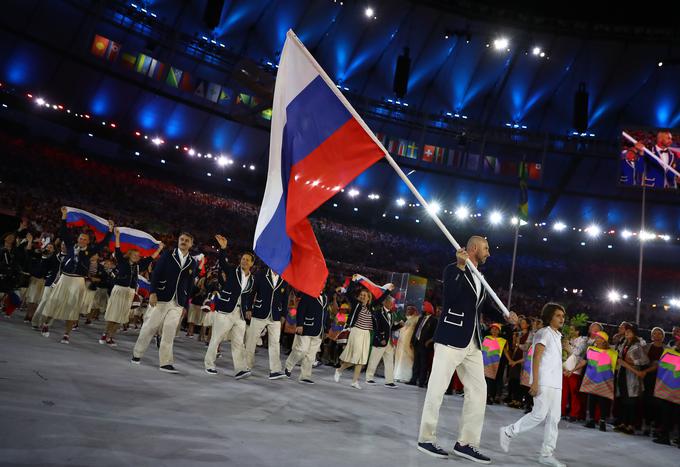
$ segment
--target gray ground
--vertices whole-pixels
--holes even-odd
[[[298,467],[371,465],[370,467],[476,465],[468,461],[433,459],[415,450],[415,440],[425,391],[402,385],[394,391],[379,385],[358,391],[350,388],[350,371],[346,372],[340,384],[332,382],[332,369],[323,366],[314,370],[315,387],[303,385],[294,380],[267,381],[265,350],[257,349],[255,376],[238,382],[232,378],[230,352],[218,361],[220,376],[209,376],[203,372],[204,345],[180,336],[175,340],[175,363],[181,374],[175,375],[158,372],[155,343],[149,349],[140,366],[130,364],[129,359],[136,332],[119,336],[117,349],[96,343],[101,324],[74,332],[71,345],[58,344],[63,326],[57,323],[50,337],[45,339],[15,316],[11,321],[0,321],[0,465],[81,466],[205,466],[220,465]],[[556,455],[570,466],[679,466],[680,451],[677,447],[657,446],[648,438],[601,432],[562,422]],[[498,428],[520,417],[522,412],[501,406],[488,406],[481,448],[498,465],[518,466],[537,465],[535,460],[542,436],[541,429],[513,441],[510,454],[502,453],[498,445]],[[458,396],[446,396],[439,429],[441,446],[451,449],[463,400]]]

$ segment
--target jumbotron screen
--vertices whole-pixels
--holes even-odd
[[[623,131],[632,138],[635,142],[623,135],[619,157],[619,184],[623,186],[635,186],[666,190],[677,190],[680,185],[680,147],[675,140],[679,136],[676,131],[668,129],[658,129],[648,130],[632,129]]]

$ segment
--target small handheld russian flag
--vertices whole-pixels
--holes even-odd
[[[138,250],[143,257],[150,256],[158,249],[160,242],[151,235],[140,230],[126,227],[119,227],[118,229],[120,233],[120,248],[123,253],[125,253],[131,249]],[[112,238],[109,242],[109,248],[112,252],[115,247],[115,238]]]
[[[254,238],[254,250],[261,259],[293,287],[313,297],[320,295],[328,274],[326,264],[310,223],[307,217],[360,174],[384,156],[384,152],[376,138],[328,76],[293,32],[289,29],[282,53],[275,86],[271,124],[268,178]]]
[[[93,230],[97,242],[101,242],[109,231],[109,224],[107,220],[81,209],[70,207],[66,207],[67,212],[66,223],[68,227],[82,227],[86,226]]]
[[[150,282],[144,276],[138,275],[138,289],[137,293],[143,297],[148,298],[150,294]]]

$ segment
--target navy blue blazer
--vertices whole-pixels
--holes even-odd
[[[252,317],[260,319],[265,319],[270,316],[273,321],[280,321],[282,316],[287,309],[288,297],[288,285],[280,275],[275,286],[271,274],[271,269],[267,269],[267,271],[258,273],[254,278],[252,312]]]
[[[466,348],[473,337],[474,332],[480,348],[482,343],[480,315],[484,312],[492,312],[503,317],[502,313],[486,302],[487,296],[484,286],[481,285],[480,296],[476,294],[474,281],[471,272],[467,266],[463,272],[458,268],[454,262],[445,268],[443,282],[443,307],[434,336],[434,342],[458,348]]]
[[[374,325],[373,341],[372,345],[375,347],[386,347],[390,340],[392,331],[395,331],[403,326],[395,323],[395,316],[392,312],[385,310],[382,305],[373,312],[373,327]]]
[[[54,254],[48,259],[47,270],[45,277],[45,287],[50,287],[55,281],[58,277],[61,271],[61,267],[65,259],[65,255],[60,252]]]
[[[307,336],[322,337],[329,328],[330,315],[328,310],[329,302],[327,295],[323,293],[317,298],[301,293],[301,299],[297,307],[296,322],[297,327],[303,327],[303,336]]]
[[[114,272],[114,285],[136,289],[138,284],[138,276],[140,271],[146,270],[153,261],[153,257],[142,257],[137,264],[131,264],[129,260],[125,257],[120,248],[115,248],[115,256],[117,263]]]
[[[250,310],[251,306],[254,278],[252,272],[248,277],[246,286],[242,288],[241,267],[229,265],[226,255],[226,250],[220,249],[218,261],[220,271],[218,275],[219,285],[218,293],[214,299],[215,307],[215,312],[227,313],[231,313],[235,308],[240,296],[241,299],[241,316],[245,321],[245,311]]]
[[[66,246],[66,256],[62,266],[62,273],[72,276],[86,277],[89,275],[90,259],[95,254],[99,254],[105,246],[107,246],[112,233],[108,232],[102,240],[102,241],[93,245],[91,244],[84,250],[80,250],[76,255],[75,248],[77,244],[76,239],[72,236],[67,227],[64,219],[60,228],[59,236]]]
[[[175,297],[179,305],[185,308],[188,306],[188,301],[189,295],[192,289],[194,279],[198,272],[196,260],[189,254],[183,267],[179,258],[178,250],[176,248],[171,251],[167,251],[161,255],[152,272],[150,283],[150,293],[155,293],[159,302],[169,302]]]

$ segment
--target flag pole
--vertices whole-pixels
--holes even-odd
[[[296,42],[300,48],[325,82],[374,142],[383,152],[386,160],[420,203],[429,213],[438,227],[456,250],[460,250],[461,246],[448,230],[436,214],[430,210],[429,204],[422,196],[403,171],[357,112],[318,63],[292,30],[287,31],[287,37]],[[483,276],[468,258],[466,265],[471,271],[480,281],[503,314],[507,317],[509,316],[509,311]]]
[[[511,300],[514,284],[514,277],[516,262],[517,251],[518,245],[518,237],[520,220],[518,216],[515,233],[512,262],[510,280],[508,293],[507,308],[510,309],[511,305]]]

